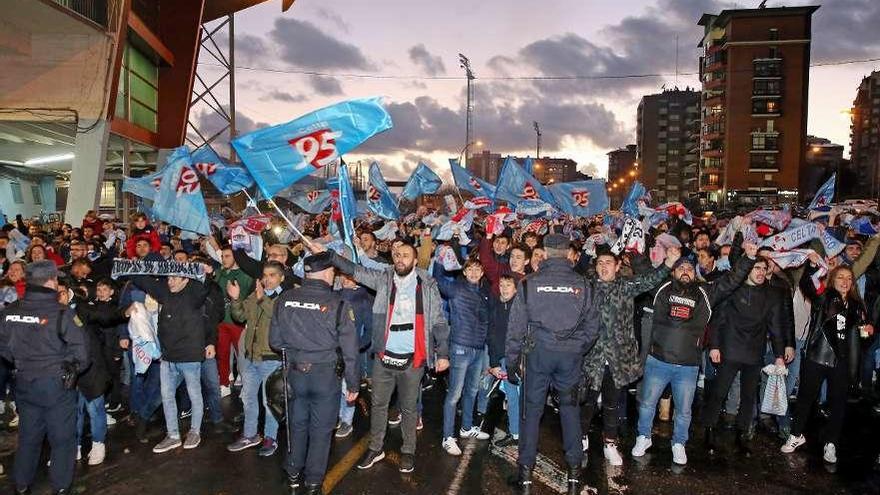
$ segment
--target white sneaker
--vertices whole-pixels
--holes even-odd
[[[475,426],[468,430],[460,429],[459,433],[459,437],[464,438],[473,438],[479,440],[488,440],[490,437],[489,433],[483,432],[479,427]]]
[[[116,424],[117,422],[115,418],[111,415],[110,414],[106,414],[106,422],[107,426],[111,426]]]
[[[652,442],[651,438],[640,435],[636,438],[636,442],[630,454],[634,457],[640,457],[644,456],[647,450],[652,446]]]
[[[619,466],[623,465],[623,460],[618,450],[617,446],[615,442],[608,442],[606,441],[603,448],[605,458],[611,466]]]
[[[443,449],[450,455],[455,456],[461,456],[462,452],[458,445],[457,440],[453,437],[448,437],[442,441],[442,445]]]
[[[12,418],[8,424],[9,427],[13,427],[14,428],[19,426],[19,416],[16,411],[16,415]]]
[[[797,436],[789,435],[789,437],[785,444],[780,448],[781,452],[786,454],[793,453],[797,448],[806,443],[806,438],[802,435]]]
[[[81,446],[78,446],[77,449],[76,461],[81,461],[82,459],[82,453]],[[49,465],[49,463],[46,464]]]
[[[229,386],[220,386],[220,397],[223,398],[227,397],[227,396],[231,395],[231,390]]]
[[[680,465],[687,465],[687,457],[686,453],[685,446],[679,443],[672,444],[673,463]]]
[[[105,444],[98,442],[93,442],[91,450],[88,457],[88,465],[93,466],[102,464],[105,460],[106,452]]]
[[[584,434],[582,438],[582,451],[586,453],[589,449],[589,440],[588,435]]]
[[[831,443],[826,443],[824,447],[824,451],[823,458],[825,462],[832,464],[836,464],[837,462],[836,449],[835,444]]]

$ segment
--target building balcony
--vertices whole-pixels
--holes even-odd
[[[701,137],[705,140],[709,140],[709,141],[721,139],[725,136],[723,131],[714,131],[705,134]]]
[[[721,185],[717,183],[702,183],[699,188],[700,192],[711,192],[720,191],[721,189]]]
[[[50,0],[60,6],[105,28],[108,26],[108,4],[113,4],[118,3],[111,0]]]
[[[706,107],[710,107],[719,106],[724,104],[724,99],[723,94],[716,96],[710,96],[705,99],[704,104]]]
[[[726,67],[726,61],[715,61],[707,64],[704,68],[704,72],[708,72],[723,71]]]
[[[716,78],[703,82],[703,89],[707,90],[718,89],[724,86],[726,82],[726,78]]]
[[[721,149],[707,149],[702,151],[702,156],[706,158],[722,158],[723,156],[723,150]]]

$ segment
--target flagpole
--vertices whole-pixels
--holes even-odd
[[[242,189],[241,191],[245,194],[251,204],[252,202],[254,206],[258,213],[258,214],[262,214],[262,213],[259,208],[256,201],[251,197],[247,190],[248,189]]]
[[[271,197],[267,201],[281,217],[290,228],[294,232],[306,243],[307,247],[311,247],[311,240],[300,231],[280,208]],[[250,201],[254,202],[255,206],[259,214],[263,214],[256,205],[256,203],[249,194],[246,189],[242,189],[242,191],[247,196]],[[265,192],[263,196],[267,196]]]

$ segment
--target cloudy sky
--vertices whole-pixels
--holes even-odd
[[[467,54],[477,77],[473,136],[494,152],[523,155],[534,154],[535,138],[531,122],[540,121],[543,133],[542,154],[574,158],[582,171],[605,176],[608,151],[635,141],[635,112],[640,97],[676,84],[676,36],[678,40],[678,87],[697,86],[697,46],[703,29],[695,24],[703,12],[719,12],[722,8],[758,6],[759,0],[735,3],[710,0],[479,0],[449,0],[438,2],[419,0],[298,0],[290,11],[282,15],[279,0],[273,0],[236,15],[237,100],[239,129],[285,122],[311,110],[351,97],[383,95],[396,127],[369,142],[348,159],[377,159],[383,164],[387,179],[403,179],[421,159],[446,176],[447,157],[457,156],[465,141],[465,82],[457,53]],[[813,64],[880,57],[880,0],[827,0],[814,16],[812,56]],[[811,68],[808,132],[848,146],[849,118],[844,112],[851,104],[860,79],[880,64],[873,62]],[[535,80],[536,76],[614,76],[656,74],[665,76],[613,79]],[[770,1],[769,6],[814,4],[802,0]]]

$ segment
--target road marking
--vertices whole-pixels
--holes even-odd
[[[533,479],[542,483],[552,490],[558,493],[567,493],[567,473],[552,461],[538,452],[535,465],[532,473]],[[516,445],[505,447],[499,447],[492,445],[489,451],[516,467],[517,467],[518,449]],[[598,490],[585,484],[581,491],[581,495],[585,495],[598,494]]]
[[[330,494],[335,487],[352,469],[358,461],[367,451],[369,444],[369,435],[366,435],[360,439],[326,475],[322,488],[324,493]]]
[[[477,443],[475,440],[471,439],[465,447],[462,457],[456,470],[455,475],[447,491],[447,495],[458,495],[470,464],[477,447]]]

